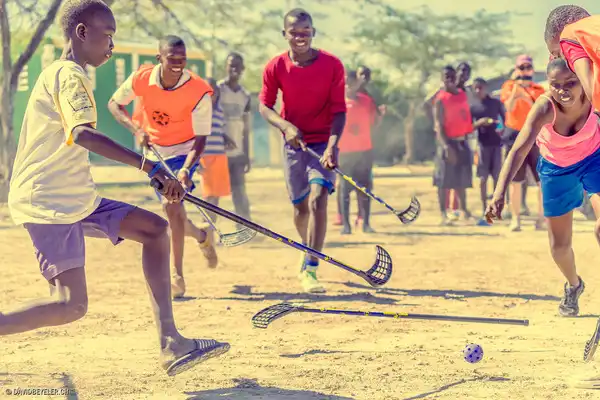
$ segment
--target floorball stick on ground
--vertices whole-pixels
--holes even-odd
[[[327,314],[379,317],[402,319],[410,319],[433,320],[458,322],[475,323],[502,324],[529,326],[529,320],[506,319],[475,317],[451,316],[442,315],[380,312],[360,311],[318,308],[310,308],[288,303],[281,303],[266,308],[258,312],[252,319],[253,325],[258,328],[266,329],[270,323],[289,314],[296,312]]]
[[[217,234],[220,238],[220,242],[226,247],[234,247],[248,242],[256,236],[256,232],[246,227],[234,232],[222,234],[210,217],[201,206],[196,205],[196,206],[206,221]],[[176,179],[176,177],[174,173],[156,149],[152,145],[148,145],[149,148],[162,165],[169,173],[172,177]]]
[[[420,203],[416,197],[412,197],[409,207],[402,211],[398,211],[392,207],[382,199],[374,194],[368,189],[358,184],[349,176],[343,173],[339,168],[335,168],[334,171],[358,190],[384,206],[395,215],[398,217],[403,224],[407,224],[411,223],[417,219],[420,213]],[[307,146],[307,152],[319,160],[322,157],[318,153]]]
[[[367,271],[363,271],[355,268],[302,244],[296,242],[253,222],[249,221],[244,218],[198,198],[187,193],[183,196],[185,201],[189,202],[228,219],[287,245],[340,268],[359,276],[368,282],[371,286],[375,287],[384,285],[390,278],[392,273],[392,260],[388,252],[380,246],[376,246],[377,251],[376,260],[372,267]],[[151,181],[151,186],[160,191],[163,185],[154,177]]]

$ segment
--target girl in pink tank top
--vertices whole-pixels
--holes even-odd
[[[536,141],[541,155],[536,166],[540,179],[544,211],[548,226],[551,251],[552,257],[566,279],[563,298],[559,306],[559,313],[564,316],[576,316],[579,312],[578,300],[585,287],[583,280],[577,275],[574,253],[571,245],[572,237],[573,210],[581,206],[586,192],[590,197],[597,219],[600,214],[600,136],[599,121],[575,74],[571,72],[564,60],[556,59],[549,63],[547,71],[550,90],[538,99],[531,110],[515,144],[505,160],[494,196],[486,212],[488,223],[495,219],[500,219],[508,184],[521,165],[525,157]],[[595,230],[596,238],[600,244],[600,220],[597,220]]]

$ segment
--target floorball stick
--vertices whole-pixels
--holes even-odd
[[[258,312],[252,319],[253,325],[258,328],[265,329],[274,321],[287,315],[296,312],[345,315],[361,316],[380,317],[400,319],[410,319],[433,320],[458,322],[475,323],[502,324],[528,326],[530,321],[526,320],[475,317],[451,316],[427,314],[397,313],[389,312],[379,312],[344,310],[321,308],[310,308],[288,303],[281,303],[266,308]]]
[[[249,221],[244,218],[205,201],[186,193],[184,197],[185,201],[189,202],[253,230],[312,256],[359,276],[365,280],[373,287],[384,285],[390,278],[392,274],[392,259],[388,252],[380,246],[376,246],[377,253],[375,262],[371,268],[367,271],[363,271],[355,268],[302,244],[296,242],[253,222]],[[155,177],[151,181],[151,186],[161,192],[162,184]]]
[[[206,221],[217,234],[220,238],[220,242],[226,247],[232,247],[240,245],[252,240],[255,236],[256,232],[246,227],[237,231],[223,234],[216,226],[208,214],[204,210],[203,208],[196,206]],[[156,149],[152,145],[148,145],[149,148],[162,165],[175,180],[176,176],[174,173]]]
[[[414,222],[419,216],[421,207],[417,197],[412,197],[409,207],[402,211],[398,211],[392,207],[382,199],[374,194],[368,189],[358,184],[349,176],[343,173],[339,168],[335,168],[334,171],[358,190],[384,206],[395,215],[404,224],[408,224]],[[321,159],[321,156],[314,150],[309,147],[306,147],[308,153],[317,159]]]

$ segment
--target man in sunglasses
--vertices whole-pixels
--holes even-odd
[[[543,87],[533,81],[534,68],[532,58],[525,54],[517,57],[515,69],[510,80],[504,83],[501,90],[500,99],[504,104],[506,111],[505,131],[503,137],[507,150],[510,150],[525,122],[528,114],[538,97],[546,91]],[[528,167],[539,187],[539,178],[536,167],[540,152],[535,144],[511,183],[510,198],[512,219],[510,226],[510,231],[521,231],[520,211],[523,185],[526,180]],[[538,220],[536,224],[536,229],[544,229],[543,214],[541,208],[541,200],[539,200]]]

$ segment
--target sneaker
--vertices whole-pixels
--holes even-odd
[[[491,224],[489,224],[485,218],[482,218],[477,222],[477,226],[491,226]]]
[[[365,233],[372,234],[377,232],[369,225],[363,225],[363,233]]]
[[[509,226],[509,231],[514,232],[520,232],[521,230],[521,226],[520,221],[513,219],[511,219],[511,222]]]
[[[460,212],[457,210],[452,211],[452,210],[448,212],[447,213],[447,219],[452,222],[457,221],[460,219]]]
[[[564,292],[564,296],[559,306],[559,315],[566,317],[573,317],[578,315],[579,311],[578,300],[581,295],[584,291],[585,287],[584,281],[579,276],[580,284],[576,287],[572,287],[567,283],[565,283]]]
[[[208,267],[213,269],[217,267],[218,263],[218,258],[214,244],[214,231],[210,230],[203,231],[206,233],[205,240],[202,242],[198,242],[199,247],[201,250],[207,262]]]
[[[351,227],[349,225],[345,225],[345,223],[340,232],[341,235],[350,235],[352,232]]]
[[[584,362],[588,362],[592,361],[596,350],[600,341],[600,317],[597,322],[595,330],[591,338],[586,343],[584,351]]]
[[[316,272],[309,271],[305,270],[302,274],[301,283],[303,288],[305,292],[310,293],[323,293],[327,290],[319,283],[316,276]]]

